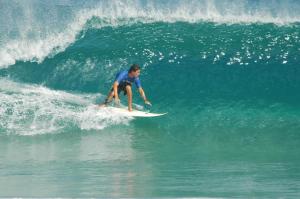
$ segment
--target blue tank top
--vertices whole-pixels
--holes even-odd
[[[116,81],[120,84],[123,83],[127,82],[131,84],[131,83],[135,83],[136,87],[139,88],[141,87],[141,83],[138,77],[135,78],[135,77],[132,78],[128,76],[128,71],[126,70],[124,71],[122,71],[117,74],[115,80]]]

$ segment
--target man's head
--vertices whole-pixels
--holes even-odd
[[[140,66],[137,64],[133,64],[130,68],[128,72],[129,74],[130,75],[134,77],[138,77],[140,74]]]

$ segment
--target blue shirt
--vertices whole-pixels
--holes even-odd
[[[115,82],[116,80],[119,84],[127,82],[131,83],[135,83],[136,87],[139,88],[141,87],[141,83],[138,77],[134,77],[132,78],[128,76],[128,71],[126,70],[124,71],[122,71],[117,74],[116,77]]]

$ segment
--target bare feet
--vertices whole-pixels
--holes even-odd
[[[106,107],[107,106],[104,102],[103,104],[99,104],[98,106],[99,108]]]

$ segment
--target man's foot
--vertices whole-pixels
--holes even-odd
[[[101,104],[98,105],[99,108],[106,107],[108,105],[105,103]]]

